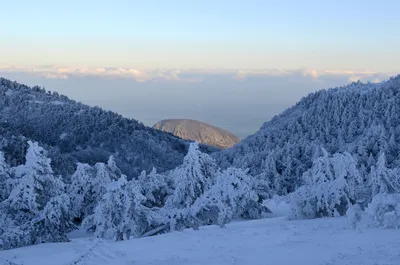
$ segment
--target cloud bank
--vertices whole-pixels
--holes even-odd
[[[209,77],[222,76],[237,80],[243,80],[255,77],[261,77],[266,76],[273,77],[298,76],[307,77],[317,82],[320,78],[338,77],[342,77],[346,78],[348,82],[354,82],[359,80],[365,82],[380,82],[397,73],[385,73],[368,70],[341,70],[319,69],[306,68],[300,69],[143,69],[116,67],[69,67],[53,65],[25,66],[18,66],[8,65],[6,66],[0,66],[0,73],[21,73],[28,74],[49,79],[66,79],[78,76],[90,76],[110,78],[127,78],[135,80],[137,82],[162,81],[183,82],[202,82]]]

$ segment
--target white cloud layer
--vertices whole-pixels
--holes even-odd
[[[359,81],[379,82],[397,73],[383,73],[366,70],[340,70],[318,69],[307,68],[301,69],[208,69],[142,69],[115,67],[66,67],[54,65],[30,66],[10,66],[0,66],[0,73],[24,73],[46,78],[51,79],[67,79],[73,76],[91,76],[117,78],[130,78],[140,82],[152,81],[199,82],[203,81],[205,77],[212,75],[222,75],[230,77],[233,79],[242,80],[253,77],[260,76],[278,76],[282,77],[287,76],[298,75],[316,80],[323,77],[337,76],[346,77],[349,82]]]

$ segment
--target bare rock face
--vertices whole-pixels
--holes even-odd
[[[234,145],[240,141],[240,139],[231,133],[225,130],[216,127],[209,124],[194,120],[184,119],[166,119],[168,120],[163,120],[154,125],[153,128],[166,132],[168,132],[174,135],[183,139],[191,140],[196,141],[200,143],[212,146],[223,149],[228,148]]]

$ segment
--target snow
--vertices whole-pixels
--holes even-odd
[[[5,93],[6,96],[10,96],[14,94],[14,91],[10,89],[8,89]]]
[[[64,105],[65,103],[66,102],[59,101],[55,100],[57,101],[51,101],[51,104],[56,105]]]
[[[60,135],[59,139],[60,137],[60,140],[63,140],[67,138],[68,134],[69,133],[64,132]]]
[[[128,264],[153,265],[157,264],[186,265],[214,264],[219,265],[245,265],[249,264],[297,265],[394,265],[400,264],[400,230],[382,229],[350,229],[346,217],[328,218],[309,220],[288,221],[285,217],[279,217],[254,221],[238,222],[229,224],[224,228],[213,226],[201,227],[198,231],[188,230],[150,237],[117,242],[111,242],[91,238],[73,238],[70,243],[61,243],[43,244],[0,252],[0,264],[8,264],[6,260],[16,264],[67,265],[72,264],[83,265]]]

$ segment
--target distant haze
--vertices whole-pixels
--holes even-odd
[[[96,105],[119,113],[126,117],[137,119],[150,127],[161,120],[173,118],[200,120],[231,132],[241,138],[245,137],[256,132],[263,123],[293,104],[309,93],[317,90],[345,84],[360,79],[364,81],[379,81],[387,78],[391,73],[355,72],[335,72],[311,70],[275,71],[257,72],[230,71],[186,72],[182,70],[178,73],[165,71],[161,73],[142,73],[148,80],[138,80],[130,76],[119,76],[115,74],[107,76],[103,75],[64,73],[60,76],[58,72],[29,72],[25,70],[0,70],[0,75],[26,84],[44,86],[47,90],[56,91],[66,95],[75,100],[81,101],[90,105]],[[169,76],[175,77],[173,81]]]

